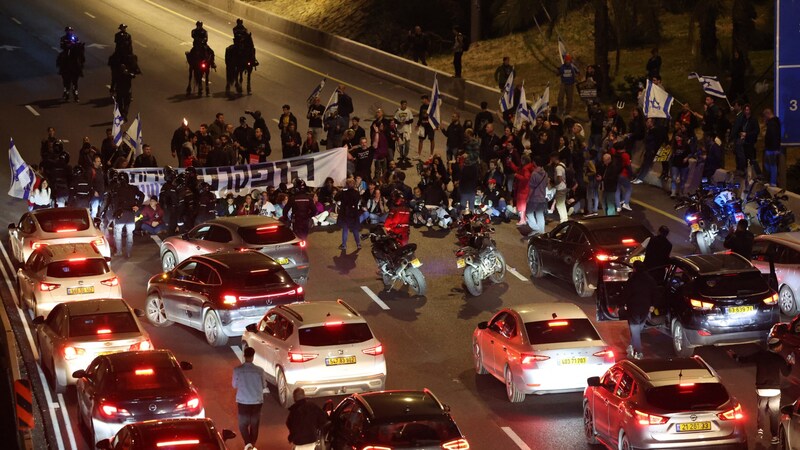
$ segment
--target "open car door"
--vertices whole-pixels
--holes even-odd
[[[625,262],[617,260],[613,262],[614,268],[609,270],[610,263],[606,262],[599,265],[597,287],[595,292],[596,304],[596,317],[598,321],[606,321],[627,320],[626,311],[622,302],[622,295],[627,279],[623,280],[619,275],[620,271],[618,269],[620,265],[632,268],[632,262]],[[648,326],[657,326],[665,322],[667,311],[664,292],[664,281],[665,267],[658,267],[649,270],[658,285],[658,289],[653,298],[649,299],[651,305],[654,309],[647,321]]]

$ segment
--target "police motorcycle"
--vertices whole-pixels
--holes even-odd
[[[483,291],[483,281],[489,279],[494,285],[503,281],[506,270],[505,259],[497,248],[494,239],[490,236],[495,230],[491,225],[491,220],[487,213],[465,215],[459,220],[456,235],[459,241],[460,248],[455,252],[457,268],[464,269],[463,275],[464,283],[471,296],[480,296]]]
[[[360,236],[364,239],[369,238],[372,245],[371,252],[378,266],[379,274],[382,278],[385,290],[390,291],[400,283],[408,286],[415,295],[422,296],[426,295],[427,287],[425,277],[419,268],[422,264],[415,255],[417,244],[411,243],[402,246],[400,236],[394,233],[385,231],[382,227],[377,226],[372,228],[370,232]]]

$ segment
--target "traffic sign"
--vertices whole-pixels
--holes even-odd
[[[800,0],[776,0],[776,10],[775,65],[776,69],[775,76],[775,105],[777,114],[782,123],[782,145],[800,145],[800,44]]]

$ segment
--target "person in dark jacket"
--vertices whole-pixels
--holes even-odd
[[[636,261],[633,265],[633,269],[623,289],[620,299],[620,305],[624,305],[627,312],[627,317],[631,338],[631,343],[628,347],[628,355],[637,359],[643,359],[643,350],[641,340],[641,332],[649,315],[653,311],[652,302],[658,291],[658,287],[655,281],[641,261]]]
[[[293,445],[295,450],[314,450],[317,442],[320,438],[323,428],[328,421],[328,417],[320,407],[306,399],[304,389],[298,387],[293,392],[294,403],[289,409],[289,414],[286,421],[286,425],[289,431],[288,440]]]
[[[345,188],[337,194],[335,199],[340,205],[338,221],[342,229],[342,243],[339,249],[344,251],[347,247],[348,232],[352,232],[358,249],[361,248],[359,229],[360,204],[361,196],[355,186],[355,180],[352,178],[348,178],[345,183]]]
[[[603,169],[602,173],[598,168],[598,181],[602,181],[603,193],[603,198],[605,206],[605,211],[607,216],[617,215],[616,201],[615,196],[618,185],[619,175],[621,171],[621,166],[608,152],[602,156]]]
[[[144,194],[136,187],[129,184],[129,175],[123,172],[119,174],[119,187],[116,195],[114,199],[113,209],[114,219],[114,236],[116,252],[116,256],[123,256],[122,246],[123,230],[126,234],[126,250],[124,254],[126,258],[130,258],[133,244],[133,234],[135,227],[135,216],[139,210],[144,200]]]
[[[670,230],[667,226],[663,225],[659,227],[657,235],[652,237],[647,245],[645,253],[644,266],[655,280],[663,280],[664,278],[666,267],[669,264],[672,245],[668,238]]]
[[[751,259],[752,251],[754,240],[754,234],[748,230],[748,223],[746,219],[740,219],[737,223],[736,229],[730,231],[723,244],[725,247],[749,260]]]
[[[765,121],[764,152],[764,169],[769,178],[769,183],[774,186],[777,186],[778,168],[778,163],[781,146],[781,123],[779,119],[770,108],[765,108],[763,112],[763,117]]]
[[[779,444],[778,433],[778,426],[780,418],[780,405],[781,393],[780,378],[782,374],[786,378],[791,372],[791,367],[795,362],[795,357],[793,353],[786,359],[781,355],[782,343],[778,338],[772,337],[768,343],[768,351],[761,349],[752,355],[744,356],[737,355],[733,350],[727,350],[728,355],[740,363],[756,363],[756,388],[758,400],[757,423],[757,434],[760,440],[764,435],[764,429],[767,413],[769,417],[769,424],[772,437],[771,445]]]
[[[448,126],[440,128],[442,132],[446,137],[446,151],[447,161],[452,161],[459,150],[463,146],[464,134],[464,129],[460,121],[460,117],[459,113],[455,112],[452,115],[452,120]]]
[[[293,181],[293,187],[296,192],[291,198],[284,210],[284,217],[291,216],[292,229],[299,239],[307,239],[309,231],[309,224],[312,217],[316,215],[316,207],[312,195],[308,193],[305,181],[299,178]]]

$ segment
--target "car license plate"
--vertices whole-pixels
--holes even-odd
[[[85,287],[81,287],[67,288],[67,295],[71,295],[90,294],[95,292],[94,287],[95,286],[83,286]]]
[[[692,224],[691,225],[691,231],[694,232],[700,231],[700,226],[698,223],[694,223]]]
[[[630,263],[633,263],[638,261],[643,262],[645,258],[644,254],[640,255],[637,255],[630,258]]]
[[[288,258],[283,257],[281,258],[276,258],[275,260],[278,264],[282,265],[286,265],[290,262]]]
[[[416,258],[412,260],[411,259],[410,264],[413,266],[411,267],[417,268],[421,266],[423,264],[419,261],[420,260]]]
[[[737,306],[727,307],[726,310],[728,314],[739,314],[752,312],[755,309],[753,305],[746,305],[744,306]]]
[[[326,366],[344,365],[349,364],[356,364],[356,356],[343,356],[341,357],[336,357],[326,358],[325,361]]]
[[[466,267],[466,263],[465,258],[458,258],[457,261],[457,268],[461,269]]]
[[[702,422],[684,423],[677,423],[676,430],[679,432],[686,432],[707,431],[711,431],[711,422],[707,421]]]
[[[559,363],[561,365],[577,365],[586,364],[587,362],[587,357],[572,357],[570,358],[565,358],[560,360]]]

